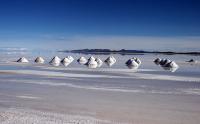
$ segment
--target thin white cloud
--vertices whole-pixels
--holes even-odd
[[[34,39],[30,39],[21,41],[1,42],[1,45],[5,46],[14,47],[36,48],[43,49],[51,49],[55,50],[62,49],[69,49],[67,50],[76,49],[92,48],[96,48],[121,49],[127,49],[148,50],[159,50],[168,51],[166,50],[173,51],[200,51],[200,36],[195,36],[197,37],[191,36],[167,37],[161,37],[139,36],[63,36],[55,36],[49,35],[34,41]]]

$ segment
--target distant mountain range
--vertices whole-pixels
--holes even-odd
[[[151,51],[135,50],[129,50],[123,49],[119,50],[103,49],[80,49],[78,50],[70,50],[58,51],[61,52],[66,52],[75,53],[90,54],[106,54],[104,55],[111,54],[120,54],[125,55],[140,54],[150,53],[153,54],[165,54],[169,55],[180,54],[197,55],[200,55],[200,52],[180,52],[164,51]]]

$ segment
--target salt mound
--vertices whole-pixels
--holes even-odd
[[[97,68],[98,65],[97,62],[96,62],[94,57],[92,56],[87,60],[89,61],[85,64],[90,68]]]
[[[86,64],[87,63],[87,59],[85,57],[81,57],[76,61],[80,64]]]
[[[198,61],[193,59],[191,59],[188,61],[185,62],[194,63],[198,63]]]
[[[105,62],[108,66],[112,66],[115,62],[116,64],[116,59],[112,56],[108,57],[105,61]]]
[[[161,62],[160,60],[159,65],[164,65],[166,60],[165,59],[161,59]]]
[[[72,61],[68,58],[66,58],[68,57],[64,58],[61,62],[64,66],[68,66]]]
[[[17,62],[22,63],[28,63],[29,61],[24,57],[23,57],[19,59],[18,58]]]
[[[165,65],[165,67],[174,68],[178,68],[179,66],[173,61],[170,62]]]
[[[155,64],[158,65],[159,65],[162,59],[158,58],[157,57],[154,61]]]
[[[165,70],[167,70],[171,72],[175,72],[178,68],[165,67],[161,67]]]
[[[103,63],[103,62],[100,58],[96,58],[95,60],[97,63],[97,67],[101,67]]]
[[[141,64],[141,63],[140,59],[134,57],[134,58],[129,59],[125,64],[129,67],[127,68],[133,69],[137,69]]]
[[[112,55],[111,58],[112,58],[115,63],[116,61],[116,60]]]
[[[95,59],[92,55],[88,60],[88,61],[95,60]]]
[[[35,60],[36,63],[44,63],[45,60],[41,57],[37,57]]]
[[[141,64],[141,60],[137,58],[135,58],[135,62],[137,62],[140,67]]]
[[[166,59],[163,65],[161,66],[166,67],[166,65],[167,65],[172,62],[171,60],[167,59]]]
[[[71,56],[67,56],[66,59],[67,57],[70,61],[70,63],[73,62],[74,58]]]
[[[170,72],[175,72],[179,67],[175,62],[168,59],[160,59],[158,58],[153,61],[158,65],[160,65],[163,69],[168,70],[172,71]]]
[[[55,66],[59,66],[61,60],[58,56],[54,56],[56,57],[52,57],[54,58],[49,62],[50,64]]]
[[[164,67],[169,63],[172,61],[168,59],[161,59],[160,63],[158,64]]]

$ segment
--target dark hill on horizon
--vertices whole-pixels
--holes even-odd
[[[139,54],[151,53],[152,54],[165,54],[169,55],[180,54],[197,55],[200,55],[200,52],[181,52],[165,51],[152,51],[136,50],[129,50],[123,49],[119,50],[103,49],[79,49],[77,50],[70,50],[58,51],[61,52],[78,53],[87,54],[120,54],[124,55]]]

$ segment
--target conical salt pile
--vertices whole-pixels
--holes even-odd
[[[198,63],[198,61],[193,59],[191,59],[188,61],[185,62],[194,63]]]
[[[28,63],[29,61],[24,57],[23,57],[19,59],[18,58],[17,62],[22,63]]]
[[[80,64],[86,64],[87,63],[87,59],[85,57],[81,57],[76,61]]]
[[[58,56],[54,56],[56,57],[52,57],[54,58],[49,62],[50,64],[55,66],[59,66],[61,60]]]
[[[97,67],[101,67],[103,63],[101,59],[100,58],[96,58],[95,60],[97,63]]]
[[[45,60],[41,57],[37,57],[35,60],[36,63],[44,63]]]
[[[125,64],[126,64],[128,68],[132,69],[136,69],[140,66],[139,65],[136,61],[135,58],[132,58],[128,60]]]
[[[169,71],[174,72],[179,68],[178,63],[177,65],[175,61],[172,61],[168,59],[160,59],[158,58],[153,61],[158,65],[159,65],[165,70],[171,70]]]
[[[135,62],[137,62],[140,67],[141,64],[141,60],[139,58],[135,58]]]
[[[65,58],[61,61],[64,66],[68,66],[72,61],[68,58],[67,57]]]
[[[87,60],[89,61],[85,64],[90,68],[97,68],[98,65],[97,62],[96,62],[94,57],[92,56]]]
[[[158,65],[160,64],[161,60],[160,58],[156,58],[154,61],[155,64]]]
[[[108,66],[112,66],[115,62],[116,64],[116,59],[112,56],[108,57],[105,61],[105,62]]]
[[[73,62],[74,58],[71,56],[67,56],[66,59],[67,57],[70,61],[70,63]]]
[[[164,66],[167,67],[174,68],[178,68],[179,66],[173,61],[172,61],[168,63]]]
[[[95,60],[95,59],[92,55],[88,60],[88,61]]]

